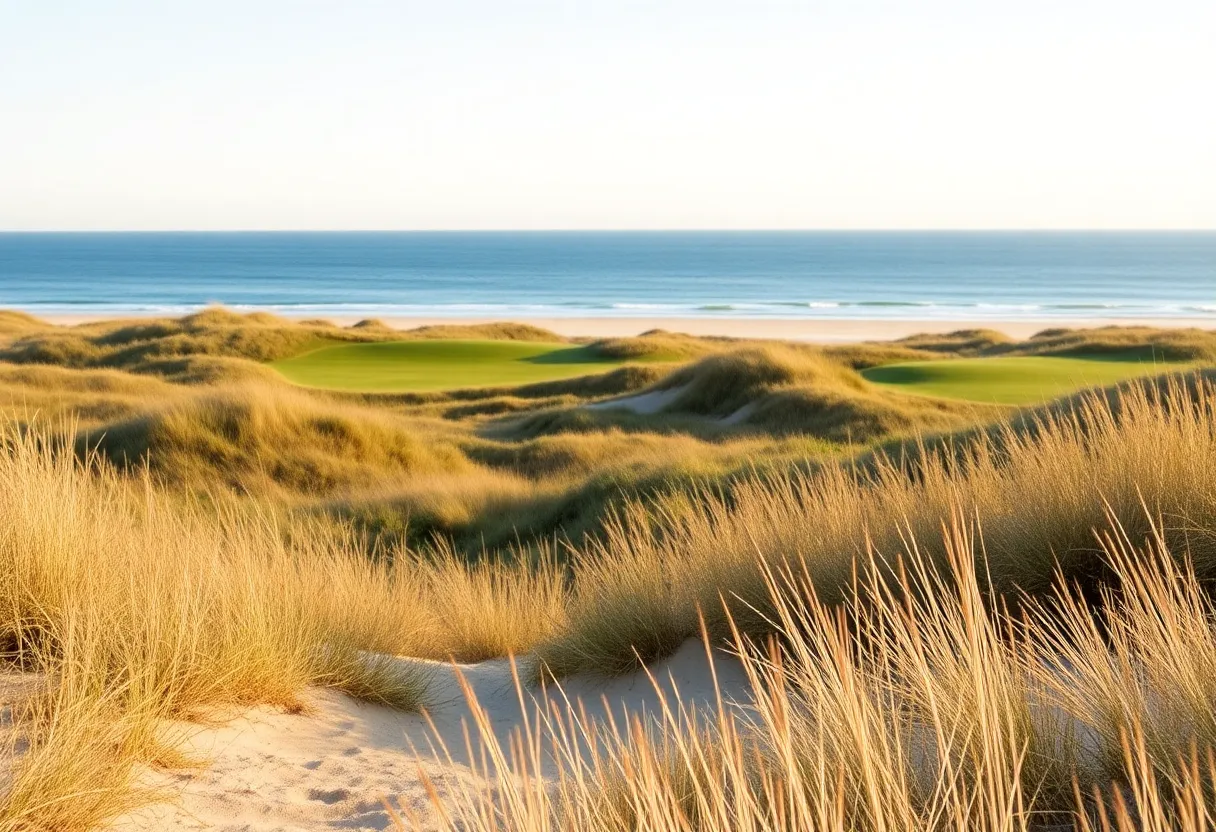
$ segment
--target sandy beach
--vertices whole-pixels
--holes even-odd
[[[1216,328],[1216,318],[1106,319],[1093,318],[1029,320],[980,320],[870,319],[824,320],[804,319],[604,317],[514,318],[510,320],[538,326],[568,337],[606,337],[631,336],[656,329],[695,335],[806,341],[814,343],[842,343],[873,340],[892,340],[920,333],[941,333],[964,329],[995,329],[1013,338],[1023,339],[1047,328],[1088,328],[1104,326],[1147,326],[1165,328]],[[388,325],[401,330],[433,325],[468,325],[489,323],[501,319],[483,318],[392,317],[380,319]],[[44,320],[59,325],[69,326],[123,317],[164,317],[160,315],[78,315],[41,315]],[[359,322],[359,317],[325,316],[325,320],[344,326]]]

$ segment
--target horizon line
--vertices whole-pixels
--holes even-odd
[[[1216,233],[1216,227],[1148,227],[1138,226],[1116,227],[1069,227],[1057,228],[997,226],[991,227],[859,227],[700,227],[640,228],[618,227],[558,228],[316,228],[303,227],[285,228],[124,228],[120,229],[98,228],[0,228],[0,235],[111,234],[300,234],[316,233],[337,234],[459,234],[466,233],[506,234],[649,233],[662,234],[685,233]]]

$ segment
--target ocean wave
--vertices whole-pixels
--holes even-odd
[[[906,307],[930,308],[938,305],[929,301],[859,301],[848,305],[853,306],[869,308],[884,308],[889,307],[893,308]],[[961,307],[971,305],[969,304],[955,304]]]
[[[1130,305],[1114,303],[1049,303],[1042,306],[1048,309],[1073,310],[1098,310],[1128,308]]]

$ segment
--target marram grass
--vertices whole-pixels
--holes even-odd
[[[1065,582],[1018,614],[988,603],[991,587],[976,565],[984,556],[976,522],[957,512],[939,537],[944,558],[929,558],[911,537],[893,562],[869,549],[859,566],[854,594],[840,606],[819,600],[807,565],[765,572],[775,637],[756,640],[734,629],[731,649],[743,663],[754,696],[740,709],[719,695],[717,707],[701,714],[670,698],[658,710],[603,725],[557,709],[535,711],[513,738],[503,743],[470,693],[476,730],[468,751],[476,775],[446,789],[430,788],[441,829],[466,832],[548,832],[552,830],[679,832],[1064,832],[1208,832],[1216,827],[1216,740],[1211,715],[1216,610],[1186,560],[1168,550],[1159,525],[1137,546],[1117,524],[1095,538],[1114,577],[1100,609],[1077,603],[1075,587]],[[415,828],[405,807],[394,813],[400,829]]]
[[[0,652],[9,669],[41,677],[46,692],[15,709],[11,740],[24,750],[0,790],[0,830],[87,830],[149,797],[133,787],[134,764],[175,765],[183,762],[160,729],[165,720],[194,718],[213,706],[267,704],[288,709],[308,709],[307,687],[328,686],[365,700],[413,711],[427,702],[426,676],[390,657],[400,654],[441,658],[500,651],[523,652],[550,632],[539,622],[556,620],[536,592],[554,584],[539,571],[527,580],[497,574],[493,565],[473,569],[453,560],[372,560],[355,540],[297,525],[288,535],[273,517],[232,503],[211,503],[160,492],[150,480],[133,483],[91,458],[82,459],[54,438],[66,432],[7,432],[0,440]],[[533,614],[531,630],[520,620],[507,632],[486,613],[515,613]],[[450,619],[461,607],[483,613],[481,619]],[[433,602],[436,593],[443,593],[445,618]]]

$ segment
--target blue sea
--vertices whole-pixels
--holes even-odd
[[[934,320],[1136,318],[1216,318],[1216,232],[458,232],[0,233],[0,306],[44,314],[184,313],[211,304],[312,316],[326,315],[524,318],[588,316]]]

